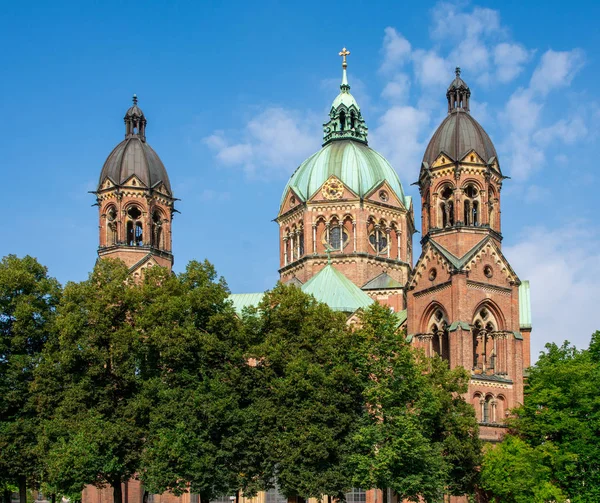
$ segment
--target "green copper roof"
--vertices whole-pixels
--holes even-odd
[[[335,176],[362,198],[380,182],[386,181],[402,203],[408,208],[411,202],[405,197],[402,185],[396,172],[384,157],[364,144],[351,140],[339,140],[329,143],[302,163],[289,180],[283,192],[281,203],[282,204],[290,187],[304,200],[310,199],[331,176]]]
[[[366,308],[375,301],[353,283],[342,273],[336,269],[330,264],[326,266],[301,287],[304,292],[313,295],[318,301],[326,303],[332,310],[353,313],[361,308]]]
[[[242,314],[244,308],[249,307],[256,307],[261,301],[265,293],[245,293],[243,294],[231,294],[228,299],[232,301],[235,310],[238,315]]]
[[[519,287],[519,307],[520,329],[531,329],[532,326],[531,313],[530,284],[528,280],[524,280]]]
[[[396,328],[400,327],[401,326],[406,322],[407,318],[407,311],[406,309],[398,312],[394,312],[394,316],[395,316],[397,320],[397,324]]]

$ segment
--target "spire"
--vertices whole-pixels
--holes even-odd
[[[350,89],[347,78],[347,62],[346,57],[351,54],[348,50],[344,47],[340,53],[339,51],[339,56],[343,57],[342,64],[343,71],[342,78],[342,82],[340,86],[341,91],[348,93]]]
[[[455,77],[448,88],[446,96],[448,100],[448,113],[459,111],[469,112],[470,90],[468,86],[460,76],[461,74],[461,68],[457,66],[455,69]]]
[[[344,47],[339,53],[342,58],[342,81],[340,87],[340,92],[333,102],[329,115],[329,121],[324,124],[324,141],[323,146],[335,140],[354,140],[367,144],[367,133],[368,129],[362,116],[357,102],[350,92],[350,87],[347,76],[347,62],[346,58],[351,52]]]
[[[134,94],[132,100],[133,104],[127,111],[124,120],[126,127],[126,137],[137,137],[144,141],[145,141],[145,129],[147,122],[142,110],[138,106],[138,99],[136,94]]]

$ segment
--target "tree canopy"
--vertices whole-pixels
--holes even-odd
[[[564,501],[567,497],[573,503],[588,503],[600,501],[600,397],[598,390],[600,383],[600,332],[595,332],[588,350],[578,350],[567,342],[562,345],[548,344],[537,362],[530,370],[525,389],[524,404],[513,411],[513,417],[509,422],[510,434],[500,445],[486,453],[482,474],[482,485],[499,501],[505,502],[538,501]]]
[[[25,503],[25,492],[26,482],[36,480],[39,470],[39,459],[37,451],[37,430],[39,419],[32,401],[31,384],[44,347],[52,339],[55,310],[60,298],[61,286],[36,259],[28,256],[21,259],[9,254],[0,261],[0,487],[12,484],[19,486],[21,503]]]

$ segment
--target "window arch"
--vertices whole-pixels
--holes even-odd
[[[133,204],[128,207],[126,212],[127,218],[127,225],[126,229],[127,235],[127,246],[144,246],[144,236],[142,218],[142,211],[137,205]]]
[[[325,247],[326,252],[328,247],[330,251],[338,251],[342,252],[348,243],[349,241],[349,234],[342,221],[337,216],[333,216],[326,225],[322,237],[322,242]]]
[[[499,355],[498,338],[499,323],[496,317],[488,305],[484,305],[477,310],[473,320],[472,328],[473,344],[473,369],[486,373],[497,373],[504,364],[503,360],[500,366],[498,360]]]
[[[454,208],[453,193],[453,189],[450,185],[446,185],[441,189],[440,194],[440,227],[443,228],[449,227],[454,225],[455,221]]]
[[[118,230],[117,225],[118,224],[117,219],[118,214],[115,205],[110,205],[106,210],[106,219],[107,223],[106,228],[106,245],[109,246],[117,244],[118,239],[117,230]]]
[[[163,215],[161,211],[155,208],[152,215],[152,236],[151,234],[152,242],[152,246],[156,248],[164,248],[163,236],[164,232],[163,226],[164,220]]]
[[[479,226],[481,222],[480,215],[480,200],[478,187],[473,183],[469,183],[463,188],[464,198],[463,204],[464,214],[464,224],[468,226]]]
[[[374,217],[370,217],[368,223],[368,239],[371,247],[378,255],[385,253],[389,250],[390,242],[390,236],[389,236],[391,229],[387,226],[387,222],[382,219],[378,222]]]

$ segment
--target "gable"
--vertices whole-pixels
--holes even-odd
[[[449,165],[447,164],[452,164],[454,161],[449,155],[442,151],[434,161],[431,166],[433,168],[444,166]]]
[[[410,280],[408,286],[409,289],[414,289],[418,286],[422,288],[427,288],[446,281],[450,278],[451,272],[455,269],[455,265],[429,241],[425,245],[421,254],[415,266]],[[433,268],[435,271],[435,278],[431,279],[430,276]]]
[[[289,187],[284,199],[280,209],[280,214],[286,213],[286,212],[294,209],[300,204],[304,202],[304,198],[299,195],[299,191],[294,189],[293,187]]]
[[[365,200],[376,203],[384,204],[398,207],[405,208],[404,204],[390,186],[387,181],[383,180],[377,184],[370,190],[369,190],[365,196]]]
[[[145,188],[146,186],[136,175],[132,175],[124,181],[122,185],[127,186],[140,187]]]
[[[486,163],[477,153],[474,149],[471,149],[470,151],[465,154],[461,160],[461,162],[465,163],[482,164],[486,164]]]
[[[466,260],[464,262],[463,269],[467,271],[471,271],[478,267],[485,259],[493,264],[493,268],[511,285],[520,283],[521,282],[496,243],[493,239],[488,238],[481,247]]]
[[[309,202],[333,202],[352,199],[359,199],[359,196],[353,191],[336,176],[332,175],[321,185],[309,199]]]

